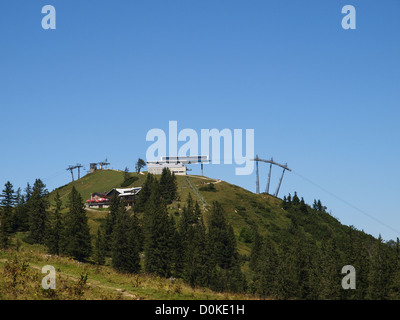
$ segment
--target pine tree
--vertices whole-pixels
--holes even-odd
[[[93,255],[94,260],[97,265],[101,265],[105,264],[105,259],[107,251],[107,247],[104,229],[105,228],[101,225],[98,229],[97,234],[95,241],[95,243]]]
[[[142,168],[146,166],[146,162],[143,159],[139,158],[138,157],[137,163],[136,161],[135,167],[137,174],[139,174]]]
[[[267,297],[278,297],[277,280],[276,276],[278,264],[278,258],[276,250],[272,242],[268,237],[263,242],[257,261],[253,263],[253,267],[255,271],[255,276],[253,280],[253,289],[255,293],[264,298]]]
[[[62,249],[63,253],[81,261],[87,259],[90,255],[92,250],[90,230],[88,223],[88,219],[81,196],[73,186],[69,199],[68,205],[69,211],[65,218],[65,225],[63,234]]]
[[[15,205],[13,217],[12,230],[13,232],[22,231],[27,231],[29,227],[28,220],[28,214],[25,201],[25,196],[21,193],[21,189],[19,187],[18,189],[15,198]]]
[[[173,228],[171,225],[171,221],[168,216],[165,203],[163,199],[160,195],[159,185],[156,183],[152,185],[151,195],[146,204],[143,218],[144,238],[145,271],[149,273],[153,273],[162,276],[167,277],[171,275],[173,262],[173,256],[172,254],[174,245],[173,243],[174,235],[172,232]]]
[[[134,208],[135,212],[143,212],[145,209],[146,204],[150,197],[152,192],[153,184],[157,183],[157,181],[155,177],[151,174],[147,174],[146,179],[135,203],[135,207]]]
[[[184,266],[183,269],[183,279],[193,287],[197,286],[205,286],[209,284],[210,278],[210,269],[211,267],[207,250],[207,242],[205,226],[204,225],[201,210],[198,202],[193,203],[190,193],[187,202],[187,207],[185,206],[183,210],[183,214],[180,223],[180,228],[182,248],[182,254]]]
[[[253,246],[251,250],[249,261],[249,266],[254,272],[256,269],[257,263],[260,258],[261,254],[262,244],[262,237],[258,234],[260,233],[256,232],[255,235]]]
[[[1,203],[0,229],[0,246],[3,248],[8,248],[9,244],[9,238],[12,231],[13,221],[13,207],[15,202],[15,198],[13,186],[9,181],[5,184],[5,188],[2,192],[0,197],[2,198]]]
[[[45,240],[47,218],[47,214],[48,202],[47,198],[48,192],[44,183],[40,179],[36,179],[33,187],[31,196],[30,196],[28,201],[29,215],[29,225],[30,237],[33,242],[41,244],[44,244]]]
[[[115,194],[111,197],[109,209],[104,222],[104,235],[106,247],[106,255],[110,255],[111,250],[112,238],[112,234],[115,226],[116,220],[120,207],[120,201],[119,197]]]
[[[389,298],[395,300],[399,300],[400,298],[400,242],[399,238],[397,238],[393,254],[393,265],[394,269],[389,291]]]
[[[168,168],[164,168],[161,175],[159,185],[160,183],[160,191],[162,196],[166,202],[167,204],[172,203],[173,200],[175,200],[177,191],[177,187],[176,178],[175,174],[171,172]]]
[[[235,263],[237,258],[236,243],[232,227],[228,225],[224,216],[224,211],[222,207],[218,202],[214,202],[212,207],[211,214],[209,220],[209,232],[208,230],[209,241],[213,246],[212,258],[219,267],[223,269],[230,269]]]
[[[383,242],[380,234],[378,240],[374,245],[373,244],[369,277],[368,299],[378,300],[387,299],[389,292],[389,286],[391,275],[391,269],[387,246]]]
[[[246,287],[246,280],[240,268],[239,258],[236,246],[236,241],[233,229],[226,221],[224,215],[224,211],[222,207],[218,202],[214,202],[212,208],[208,223],[209,223],[207,236],[207,240],[209,247],[209,253],[211,276],[210,285],[213,290],[221,291],[225,290],[234,292],[243,291]]]
[[[112,235],[112,264],[113,268],[121,272],[136,273],[140,270],[140,247],[138,229],[139,227],[137,217],[130,217],[129,213],[126,211],[125,204],[121,201]]]
[[[293,197],[292,202],[294,205],[298,205],[300,204],[300,200],[297,194],[297,192],[294,192],[294,196]]]
[[[47,231],[46,244],[48,248],[50,254],[54,254],[59,255],[60,253],[60,245],[62,233],[63,232],[62,228],[63,228],[61,211],[62,207],[62,202],[58,191],[55,196],[55,211],[51,215],[47,225]]]
[[[28,202],[30,199],[32,195],[33,191],[31,186],[28,181],[26,188],[25,189],[25,200]]]
[[[24,194],[23,195],[20,188],[17,190],[14,213],[13,222],[14,227],[13,228],[14,231],[19,231],[24,232],[29,230],[29,213],[28,200],[30,197],[31,190],[29,184],[28,182],[28,188],[27,186],[28,193]]]
[[[345,264],[341,261],[340,256],[336,243],[334,239],[329,239],[322,242],[321,251],[321,272],[319,278],[320,278],[319,299],[326,299],[330,300],[335,299],[339,299],[342,290],[341,283],[343,276],[341,273],[341,269]]]

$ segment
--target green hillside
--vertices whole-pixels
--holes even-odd
[[[54,198],[55,192],[59,192],[63,203],[66,203],[68,196],[74,186],[81,195],[84,200],[90,199],[90,194],[96,192],[108,192],[113,188],[120,187],[124,180],[124,172],[115,170],[99,170],[88,174],[83,177],[68,184],[58,188],[53,191],[49,198],[51,202]],[[130,176],[137,176],[138,180],[128,187],[139,186],[144,182],[145,176],[141,174],[137,175],[136,173],[130,173]]]
[[[287,231],[294,220],[298,223],[311,238],[318,242],[333,234],[339,242],[345,243],[349,227],[345,226],[326,212],[321,212],[312,215],[299,212],[296,216],[282,208],[282,199],[266,194],[256,194],[240,187],[229,183],[202,176],[189,175],[185,176],[177,176],[178,192],[178,197],[176,201],[168,206],[169,212],[177,220],[189,194],[202,206],[204,219],[206,224],[210,207],[213,201],[218,201],[225,210],[228,222],[233,226],[237,241],[239,253],[249,256],[252,245],[252,240],[255,229],[261,235],[275,239],[280,237],[283,231]],[[91,193],[108,191],[113,188],[120,187],[124,179],[124,172],[115,170],[99,170],[57,189],[50,193],[49,200],[53,201],[55,193],[59,193],[65,205],[73,186],[82,196],[83,200],[89,199]],[[93,234],[95,233],[99,224],[105,217],[107,209],[91,210],[88,213]],[[139,174],[131,173],[129,175],[139,177],[131,186],[142,186],[146,178],[147,172]],[[213,191],[205,191],[210,184],[214,186]],[[362,237],[373,238],[363,233]]]
[[[266,194],[255,194],[247,190],[223,181],[218,182],[214,179],[201,176],[177,176],[178,189],[179,199],[169,206],[170,213],[178,216],[186,202],[188,194],[191,193],[192,197],[199,202],[204,210],[204,217],[207,222],[207,213],[213,201],[219,201],[225,209],[229,223],[234,227],[235,233],[239,239],[239,235],[242,229],[248,230],[258,227],[260,234],[269,234],[287,228],[290,221],[280,207],[281,200]],[[91,193],[98,192],[105,192],[109,191],[113,188],[119,187],[123,181],[123,171],[109,170],[99,170],[55,190],[50,194],[49,199],[52,204],[55,193],[58,192],[65,205],[73,186],[75,187],[84,200],[89,199]],[[97,210],[98,213],[92,210],[88,213],[91,220],[92,225],[98,225],[96,221],[105,217],[105,210]],[[131,176],[138,176],[139,179],[131,185],[137,187],[142,185],[146,177],[146,172],[143,174],[130,173]],[[239,247],[241,253],[249,253],[250,248],[250,244],[239,240]],[[201,188],[213,184],[216,191],[201,191]]]
[[[226,220],[232,226],[239,256],[240,268],[249,283],[245,292],[234,293],[214,292],[209,289],[191,288],[180,279],[174,283],[159,277],[155,278],[142,272],[138,275],[119,274],[110,265],[110,260],[103,266],[95,266],[88,263],[77,263],[71,258],[46,255],[46,246],[29,243],[26,232],[17,233],[12,239],[14,250],[0,251],[0,272],[4,273],[3,287],[12,286],[9,293],[0,290],[0,294],[7,299],[15,295],[15,275],[9,274],[10,270],[23,270],[25,262],[35,269],[28,279],[21,281],[27,283],[39,276],[37,269],[44,262],[57,266],[64,279],[65,292],[80,290],[75,284],[86,272],[90,275],[85,286],[87,294],[77,298],[92,299],[138,298],[144,299],[252,299],[256,297],[286,299],[386,298],[400,297],[400,275],[393,266],[400,265],[400,242],[387,244],[351,226],[343,225],[328,213],[321,203],[312,206],[305,204],[302,198],[295,193],[282,199],[266,194],[256,194],[227,182],[201,176],[176,176],[177,186],[177,197],[167,208],[169,216],[180,222],[189,194],[199,203],[206,228],[209,224],[214,201],[218,201],[223,209]],[[50,211],[54,211],[56,192],[60,195],[64,208],[62,212],[68,215],[68,210],[65,206],[73,187],[80,193],[84,202],[93,192],[106,192],[121,185],[124,181],[124,172],[113,170],[98,170],[51,192],[48,198],[50,202]],[[355,293],[341,289],[341,268],[348,264],[354,265],[358,271],[357,285],[360,289]],[[109,209],[88,209],[86,212],[94,246],[98,227],[106,218]],[[21,288],[22,298],[32,298],[33,289],[40,299],[47,297],[32,284],[32,290]],[[129,177],[136,177],[130,186],[143,186],[147,176],[145,172],[139,175],[130,172]],[[373,280],[380,272],[386,275],[381,282]],[[58,299],[67,299],[69,295],[62,296],[60,291]]]

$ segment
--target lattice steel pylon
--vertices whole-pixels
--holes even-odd
[[[250,160],[256,162],[256,193],[260,193],[259,190],[259,173],[258,162],[262,162],[269,163],[270,165],[267,184],[266,189],[266,193],[269,194],[270,182],[271,177],[272,165],[275,165],[280,167],[283,168],[283,171],[276,190],[274,194],[275,197],[277,197],[279,192],[280,187],[282,182],[285,171],[293,171],[287,167],[287,162],[285,165],[275,162],[272,157],[270,160],[268,160],[262,159],[257,156],[256,154],[256,158]]]

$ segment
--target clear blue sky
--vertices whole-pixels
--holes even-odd
[[[385,240],[394,239],[400,235],[385,225],[400,231],[399,191],[400,83],[400,1],[311,0],[307,1],[167,0],[116,1],[2,0],[0,4],[0,82],[1,186],[9,179],[17,189],[41,177],[51,190],[70,181],[70,174],[64,169],[78,162],[89,168],[89,163],[109,159],[113,169],[133,168],[137,157],[144,157],[150,143],[145,140],[147,131],[153,128],[168,129],[168,120],[178,120],[178,129],[255,129],[255,152],[260,156],[288,164],[294,171],[285,175],[279,196],[297,191],[309,203],[319,198],[342,223],[355,226],[377,237],[380,233]],[[219,178],[255,191],[255,173],[249,176],[234,176],[234,165],[207,165],[204,172],[208,177]],[[357,9],[357,30],[343,30],[341,8],[349,3]],[[56,30],[43,30],[41,8],[48,3],[56,8]],[[265,189],[267,168],[260,165],[261,190]],[[276,169],[271,180],[274,191],[281,172]],[[301,177],[306,178],[324,188],[326,192]],[[199,173],[198,167],[193,166],[193,173]],[[382,224],[365,215],[378,219]]]

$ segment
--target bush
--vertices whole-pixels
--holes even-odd
[[[209,183],[211,184],[208,184],[199,188],[200,192],[201,191],[216,192],[217,191],[213,183]]]
[[[133,176],[127,179],[122,183],[121,184],[120,186],[123,187],[127,187],[131,185],[140,178],[136,177],[138,176]]]

